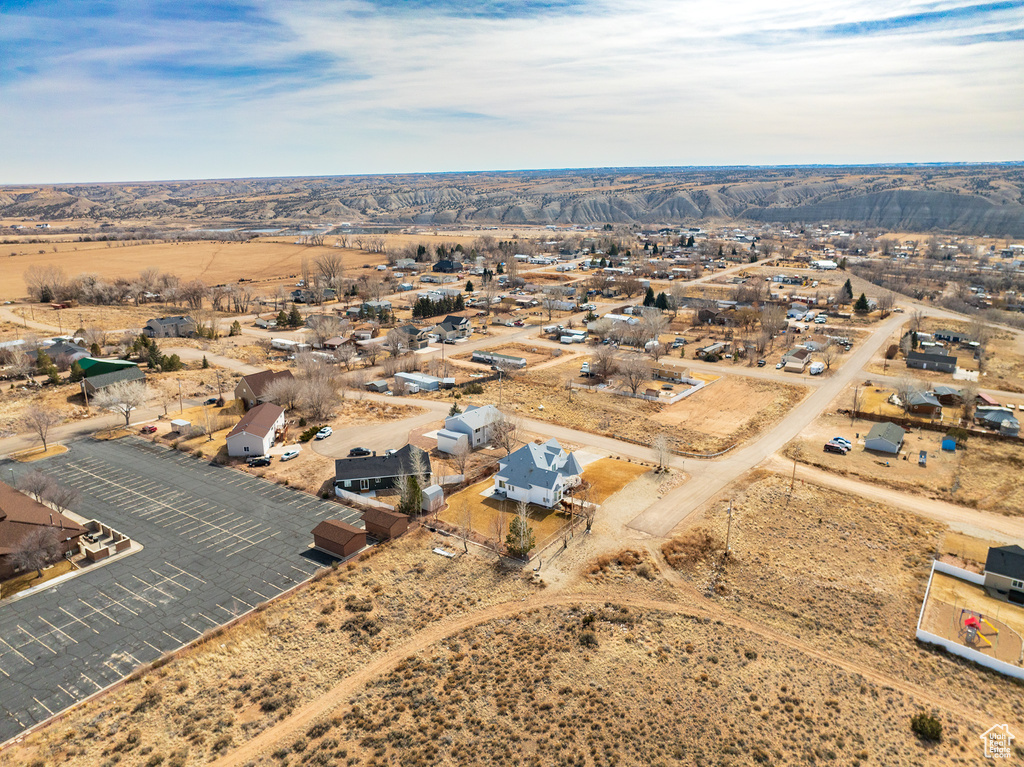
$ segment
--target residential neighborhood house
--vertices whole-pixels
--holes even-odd
[[[193,319],[183,316],[173,316],[150,319],[143,328],[143,333],[150,338],[189,337],[196,333],[197,327]]]
[[[423,474],[421,478],[421,487],[429,484],[431,470],[428,452],[413,445],[407,445],[402,448],[385,454],[337,459],[335,463],[335,489],[355,492],[376,491],[394,488],[399,477],[413,474],[417,458]]]
[[[273,403],[262,403],[246,412],[239,422],[226,437],[228,455],[232,457],[250,457],[266,455],[274,444],[277,437],[285,428],[285,414],[283,408]]]
[[[463,445],[470,450],[475,450],[489,443],[495,427],[503,418],[501,412],[492,404],[481,406],[467,406],[465,412],[447,417],[445,421],[445,428],[437,432],[438,451],[453,455],[458,449],[459,445]]]
[[[257,373],[247,375],[242,377],[236,386],[234,392],[234,398],[242,401],[244,406],[247,410],[256,406],[260,401],[269,384],[273,381],[281,379],[292,379],[293,375],[290,370],[278,371],[265,370]]]
[[[583,470],[574,455],[563,450],[555,438],[541,445],[530,443],[500,460],[498,472],[494,476],[494,496],[516,501],[523,500],[540,506],[553,507],[560,502],[565,491],[579,482]]]

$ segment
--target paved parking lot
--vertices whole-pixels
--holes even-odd
[[[82,498],[75,511],[83,516],[99,519],[141,543],[144,550],[17,602],[0,605],[0,742],[131,673],[135,669],[305,580],[331,559],[309,548],[312,528],[323,518],[339,518],[361,527],[356,511],[228,469],[214,466],[141,440],[130,438],[109,442],[83,440],[72,443],[67,453],[33,465],[4,462],[0,469],[3,480],[37,468],[81,490]]]

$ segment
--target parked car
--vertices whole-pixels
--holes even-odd
[[[662,389],[670,391],[674,390],[674,386],[671,384],[666,383],[661,386]]]
[[[775,365],[776,369],[782,369],[785,365],[785,363],[781,361]]]
[[[362,447],[355,447],[350,450],[347,457],[353,457],[368,456],[372,454],[370,450],[366,448]]]
[[[270,457],[266,456],[256,456],[248,459],[247,464],[250,467],[263,467],[268,466],[272,463]]]
[[[287,461],[296,458],[300,454],[301,450],[300,446],[295,446],[287,449],[281,456],[281,461]]]
[[[833,442],[829,442],[824,445],[824,452],[834,453],[837,454],[844,455],[848,452],[844,447]]]
[[[211,397],[204,402],[204,405],[214,405],[218,402],[218,398],[216,397]]]
[[[148,425],[141,428],[141,433],[146,434],[151,434],[157,432],[157,427],[154,425]]]
[[[852,442],[844,437],[835,437],[830,441],[838,444],[845,445],[848,449],[852,449]]]
[[[766,366],[766,360],[764,359],[760,359],[756,362],[758,367],[762,367]]]
[[[320,440],[329,437],[333,434],[333,429],[329,426],[324,426],[315,434],[315,439]]]

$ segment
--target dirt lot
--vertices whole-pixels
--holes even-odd
[[[930,569],[931,554],[939,548],[944,527],[902,510],[800,482],[790,498],[788,477],[754,475],[749,483],[733,490],[732,557],[720,568],[715,554],[686,557],[684,548],[678,564],[687,580],[702,590],[711,586],[722,604],[748,618],[810,641],[817,647],[867,663],[896,678],[921,683],[950,700],[985,700],[994,717],[997,710],[1019,721],[1024,710],[1016,684],[968,664],[949,663],[944,656],[917,645],[914,632]],[[720,550],[728,523],[726,504],[716,504],[705,517],[704,526]]]
[[[562,349],[552,348],[544,346],[518,343],[506,343],[480,350],[489,353],[495,353],[524,358],[526,362],[526,370],[562,356],[566,353]],[[471,362],[472,352],[455,355],[453,359],[460,360],[489,369],[489,364]]]
[[[1017,480],[1024,465],[1024,444],[972,437],[964,448],[951,452],[941,450],[942,432],[919,430],[908,432],[899,457],[867,452],[863,448],[863,438],[875,423],[864,420],[851,421],[849,417],[827,414],[817,419],[783,450],[786,456],[807,464],[890,487],[979,509],[1017,515],[1024,513],[1024,485]],[[823,452],[823,443],[837,436],[844,436],[855,443],[847,456]],[[918,452],[925,449],[928,454],[927,467],[918,466]]]
[[[628,439],[644,444],[649,443],[652,435],[664,431],[675,440],[678,449],[693,452],[715,452],[752,437],[780,419],[807,392],[803,387],[744,378],[732,379],[726,376],[706,389],[671,406],[614,395],[606,391],[573,391],[570,403],[564,382],[569,378],[577,379],[581,358],[566,363],[519,375],[504,382],[503,398],[513,409],[530,417],[589,432]],[[484,402],[498,402],[498,383],[484,383],[485,392],[479,399]],[[754,398],[760,410],[751,408],[749,398]],[[695,418],[701,426],[690,425]]]
[[[300,274],[302,258],[314,259],[322,252],[341,253],[351,276],[365,264],[380,264],[386,261],[384,254],[371,254],[364,251],[296,245],[293,237],[279,240],[260,238],[249,242],[200,241],[196,242],[141,244],[112,242],[35,244],[4,245],[5,268],[0,275],[0,294],[6,298],[23,297],[27,293],[22,275],[31,265],[60,266],[69,277],[84,273],[94,273],[107,278],[135,275],[146,265],[155,265],[186,280],[198,277],[209,284],[236,282],[241,276],[259,283],[266,281],[276,282],[290,274]]]

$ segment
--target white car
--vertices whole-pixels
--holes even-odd
[[[785,365],[785,363],[784,362],[780,362],[776,364],[776,369],[782,369]]]
[[[852,449],[852,442],[844,437],[834,437],[831,442],[844,445],[849,449]]]
[[[315,434],[315,439],[320,440],[330,437],[333,433],[333,429],[329,426],[324,426]]]
[[[288,449],[282,453],[280,461],[287,461],[295,458],[299,455],[301,451],[301,447],[297,446]]]

